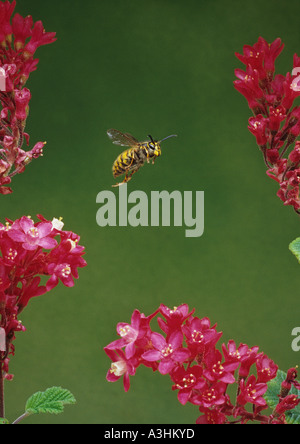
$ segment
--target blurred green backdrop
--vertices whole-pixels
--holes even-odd
[[[224,332],[222,340],[259,346],[284,370],[299,363],[299,355],[291,349],[291,329],[299,325],[299,265],[288,249],[288,244],[300,234],[298,217],[276,197],[277,184],[266,176],[263,162],[252,135],[247,131],[247,121],[250,115],[246,100],[233,89],[234,69],[242,66],[234,56],[246,44],[252,45],[260,35],[270,41],[280,36],[286,46],[277,64],[278,72],[285,74],[292,69],[292,55],[300,50],[300,1],[290,0],[288,9],[279,0],[254,1],[150,0],[52,1],[18,0],[17,12],[42,20],[47,31],[57,31],[58,42],[38,50],[39,66],[28,83],[33,95],[27,127],[32,142],[48,140],[45,155],[31,164],[24,174],[13,179],[13,195],[1,197],[1,220],[40,213],[49,218],[63,216],[66,229],[81,234],[81,243],[86,246],[88,266],[80,271],[80,278],[72,290],[60,285],[50,293],[33,301],[21,316],[28,332],[17,335],[16,355],[11,361],[11,370],[15,375],[14,381],[6,384],[6,413],[10,421],[22,413],[26,399],[35,391],[59,384],[71,390],[77,399],[77,405],[68,407],[63,415],[32,417],[26,423],[194,423],[198,415],[197,407],[180,405],[168,378],[139,367],[136,377],[132,378],[130,391],[125,395],[121,381],[112,385],[104,379],[110,363],[102,348],[116,338],[115,325],[120,321],[128,322],[135,307],[148,316],[162,303],[172,306],[187,302],[199,317],[208,316]],[[149,193],[153,190],[203,190],[205,194],[205,234],[199,238],[185,238],[183,228],[101,228],[96,225],[96,196],[102,190],[110,190],[113,183],[111,165],[120,150],[107,139],[106,130],[112,127],[129,132],[142,140],[150,133],[157,139],[176,132],[179,138],[168,141],[162,146],[163,154],[154,167],[146,165],[129,184],[128,191],[136,189]]]

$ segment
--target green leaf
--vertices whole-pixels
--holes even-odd
[[[278,395],[279,395],[281,388],[281,384],[286,378],[287,374],[280,370],[278,370],[276,378],[268,382],[268,389],[264,396],[265,399],[270,408],[273,409],[276,407],[279,401]],[[292,410],[285,412],[286,421],[290,424],[300,424],[300,404]],[[288,394],[294,394],[300,397],[300,391],[293,386]]]
[[[297,238],[292,242],[290,243],[289,248],[291,252],[295,255],[299,262],[300,262],[300,237],[298,238]]]
[[[27,401],[25,409],[26,413],[31,414],[47,413],[56,414],[62,413],[64,409],[64,405],[73,404],[77,403],[75,399],[71,392],[66,389],[59,387],[48,388],[45,392],[38,392],[32,395]]]
[[[9,424],[8,420],[4,418],[0,418],[0,424]]]

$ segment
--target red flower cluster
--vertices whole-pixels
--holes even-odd
[[[4,363],[3,370],[8,373],[9,354],[14,354],[14,347],[12,342],[15,338],[15,331],[24,331],[25,329],[18,317],[31,298],[42,295],[54,288],[60,280],[66,286],[71,288],[74,284],[73,278],[78,278],[78,268],[86,265],[86,261],[82,258],[84,247],[79,245],[80,237],[75,233],[62,230],[64,224],[59,220],[48,221],[43,216],[38,216],[39,221],[35,223],[31,218],[25,216],[15,221],[7,220],[6,225],[0,224],[0,362]],[[41,276],[48,276],[45,285],[41,285]],[[6,373],[6,378],[12,377]]]
[[[281,52],[284,46],[279,38],[269,45],[261,36],[253,46],[245,45],[243,49],[243,54],[236,54],[237,58],[246,65],[246,70],[236,69],[235,74],[238,79],[234,81],[235,88],[244,95],[254,116],[249,119],[249,129],[256,138],[256,142],[263,154],[268,176],[279,183],[280,189],[277,194],[284,204],[293,206],[296,212],[300,212],[299,184],[300,180],[300,141],[296,142],[295,146],[287,157],[284,156],[300,134],[300,106],[293,106],[294,99],[300,95],[300,87],[298,83],[300,70],[300,57],[294,55],[292,74],[288,72],[286,76],[275,74],[275,60]]]
[[[16,4],[15,0],[11,4],[10,1],[0,2],[0,100],[2,107],[0,115],[0,194],[8,194],[12,192],[9,185],[13,176],[24,171],[27,164],[33,159],[42,155],[45,143],[39,141],[29,152],[22,149],[24,139],[29,146],[29,135],[24,131],[31,97],[30,90],[24,87],[31,72],[37,69],[38,59],[34,59],[35,52],[39,46],[55,42],[55,32],[45,32],[41,20],[34,23],[31,15],[24,18],[19,14],[12,15]]]
[[[276,377],[278,366],[256,347],[249,348],[245,343],[238,346],[231,339],[227,345],[223,344],[220,351],[215,347],[222,334],[216,330],[216,325],[212,326],[208,318],[199,318],[194,316],[194,310],[190,311],[186,304],[170,309],[162,304],[154,313],[147,317],[136,309],[133,313],[130,324],[120,322],[117,326],[117,332],[121,338],[111,343],[104,348],[112,363],[107,375],[107,380],[113,382],[123,377],[125,391],[129,390],[130,385],[129,376],[135,375],[137,369],[141,364],[163,374],[169,374],[173,384],[172,389],[178,391],[178,400],[183,405],[189,402],[197,406],[202,414],[197,420],[197,424],[222,424],[230,421],[244,423],[254,420],[264,423],[280,422],[284,424],[284,412],[289,409],[291,404],[300,401],[293,399],[277,408],[281,411],[272,417],[264,416],[261,412],[268,407],[263,396],[267,389],[267,382]],[[165,318],[158,317],[158,324],[165,335],[152,331],[150,322],[158,313]],[[235,405],[231,401],[226,389],[233,384],[237,385]]]
[[[286,378],[281,385],[281,390],[279,396],[279,402],[270,417],[270,421],[273,423],[280,424],[284,421],[284,415],[287,410],[292,410],[300,403],[300,399],[294,394],[289,394],[289,393],[293,385],[297,390],[300,390],[300,384],[296,380],[297,376],[297,372],[296,368],[292,368],[288,370]]]

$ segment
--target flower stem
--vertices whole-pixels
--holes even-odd
[[[4,362],[0,361],[0,418],[5,418],[5,412],[4,393],[4,385],[3,368],[2,370],[3,363]]]

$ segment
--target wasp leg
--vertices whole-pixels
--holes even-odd
[[[130,181],[133,175],[133,174],[137,172],[137,169],[133,170],[128,174],[127,172],[123,181],[123,182],[115,184],[116,185],[112,185],[112,187],[118,187]]]
[[[118,183],[111,186],[113,187],[118,187],[124,184],[126,182],[122,182],[120,183]]]
[[[112,185],[112,187],[118,187],[126,183],[130,180],[131,180],[132,175],[136,172],[138,168],[134,168],[133,171],[132,169],[130,174],[128,170],[126,173],[125,177],[123,181],[123,182]],[[128,167],[127,167],[130,171],[130,169],[132,166],[135,159],[135,157],[133,154],[131,157],[131,161]]]

